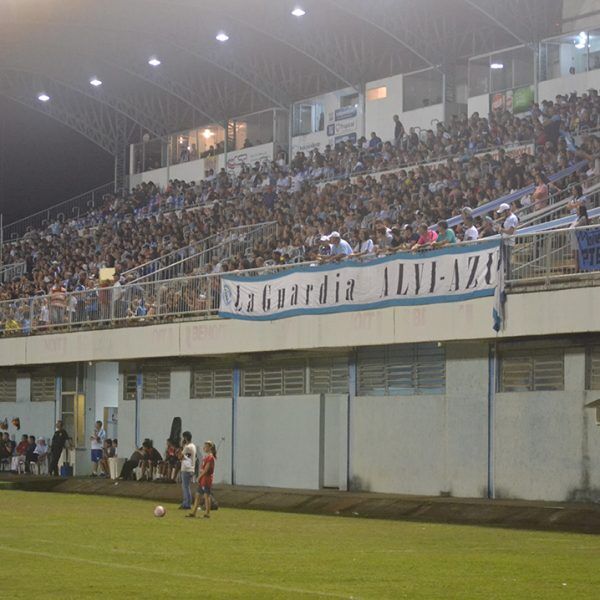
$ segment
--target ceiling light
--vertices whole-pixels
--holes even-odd
[[[505,66],[501,63],[492,63],[490,66],[490,68],[496,70],[503,69],[504,67]]]
[[[96,78],[92,78],[90,81],[90,84],[95,87],[102,85],[102,81]]]
[[[156,67],[160,65],[161,63],[161,61],[155,57],[153,57],[149,59],[148,64],[154,67]]]
[[[50,100],[50,97],[45,93],[40,93],[38,96],[38,100],[42,102],[46,102]]]
[[[216,36],[216,40],[218,40],[220,42],[225,42],[229,40],[229,36],[224,32],[219,32]]]
[[[205,129],[202,134],[205,139],[207,139],[213,136],[214,135],[212,131],[208,129]]]
[[[583,31],[579,33],[574,42],[576,49],[584,49],[586,46],[588,41],[588,37],[587,33]]]
[[[305,15],[306,13],[306,11],[299,7],[297,7],[293,10],[292,9],[291,14],[296,17],[301,17]]]

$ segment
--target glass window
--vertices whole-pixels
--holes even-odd
[[[224,397],[231,398],[233,394],[233,370],[231,366],[221,365],[211,366],[201,365],[192,369],[191,376],[191,383],[190,398],[219,398]]]
[[[346,356],[332,357],[312,357],[309,362],[310,393],[321,393],[344,394],[349,393],[348,361]]]
[[[600,390],[600,347],[593,347],[588,349],[586,356],[586,390]]]
[[[429,69],[429,70],[408,74],[403,77],[403,112],[407,111],[439,104],[443,102],[443,75],[437,69]]]
[[[318,99],[314,100],[309,100],[294,104],[293,111],[292,136],[304,135],[324,130],[325,126],[325,117],[324,104]]]
[[[498,392],[559,391],[564,389],[564,349],[541,349],[519,350],[507,349],[500,352],[500,362],[498,388]]]
[[[171,370],[167,367],[148,367],[143,369],[142,374],[142,397],[145,399],[170,399],[170,381]]]
[[[554,79],[584,72],[591,68],[600,68],[600,60],[596,62],[596,54],[600,49],[597,36],[592,33],[582,31],[543,41],[540,46],[540,80]]]
[[[42,370],[32,372],[31,376],[30,395],[31,402],[40,402],[55,401],[56,395],[56,384],[55,373],[43,370]]]
[[[281,363],[275,363],[258,366],[248,366],[242,370],[242,396],[269,396],[292,395],[301,395],[306,393],[305,365],[303,361],[294,360]]]
[[[358,351],[357,374],[359,395],[404,395],[427,394],[442,394],[445,390],[445,349],[435,344],[409,344],[372,348],[363,348]]]
[[[469,61],[469,71],[468,75],[469,79],[469,97],[480,96],[478,95],[489,94],[490,90],[490,63],[489,56],[478,58]]]
[[[16,388],[17,376],[16,371],[9,369],[0,369],[0,402],[16,402]]]
[[[273,142],[274,117],[273,112],[269,110],[240,118],[233,121],[233,129],[229,131],[233,134],[233,145],[232,149],[239,150]]]
[[[368,89],[366,92],[366,96],[368,101],[373,101],[387,98],[387,86],[380,86],[380,87]]]

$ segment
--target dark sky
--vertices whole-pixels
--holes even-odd
[[[3,214],[5,224],[67,199],[112,180],[114,166],[112,157],[81,135],[47,116],[0,97],[0,210]]]

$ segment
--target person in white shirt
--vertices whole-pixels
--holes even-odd
[[[336,260],[338,261],[345,257],[353,254],[353,250],[349,243],[341,238],[339,232],[335,231],[330,234],[329,238],[330,246],[330,254],[331,260]]]
[[[102,460],[103,456],[104,442],[106,438],[106,434],[101,420],[96,421],[93,435],[90,437],[91,443],[92,477],[97,477],[99,465]]]
[[[477,229],[474,224],[473,218],[471,216],[467,216],[464,220],[464,232],[463,241],[467,242],[468,241],[474,241],[478,239],[479,233]]]
[[[181,463],[181,470],[182,490],[183,498],[179,509],[190,509],[193,501],[193,496],[192,487],[194,480],[197,450],[195,444],[192,443],[192,434],[188,431],[184,431],[182,436]]]
[[[515,233],[518,227],[519,222],[518,218],[507,203],[502,203],[497,210],[497,214],[505,216],[505,220],[498,230],[502,238],[502,249],[505,268],[506,278],[510,280],[511,268],[511,259],[512,249],[515,244]]]

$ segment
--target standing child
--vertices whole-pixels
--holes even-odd
[[[211,502],[211,494],[216,456],[216,448],[214,443],[210,441],[205,441],[203,448],[205,455],[202,461],[199,477],[199,489],[195,496],[194,503],[191,513],[186,516],[191,517],[195,517],[201,500],[201,495],[204,495],[204,501],[205,511],[203,517],[210,518]]]

